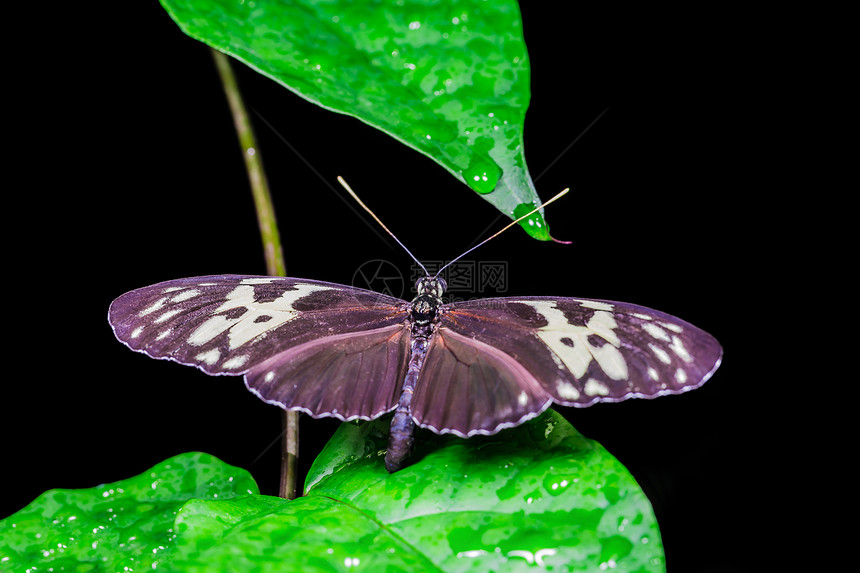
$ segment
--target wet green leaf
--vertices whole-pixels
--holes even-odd
[[[316,572],[349,571],[354,567],[361,571],[400,571],[407,573],[439,570],[422,555],[421,551],[358,508],[323,496],[307,496],[291,501],[265,496],[249,496],[226,501],[194,500],[185,505],[177,516],[176,529],[179,534],[171,557],[170,570],[192,572],[252,571],[259,572]]]
[[[421,433],[414,464],[392,475],[382,466],[387,437],[387,420],[342,426],[316,461],[308,477],[305,496],[293,501],[259,495],[246,473],[199,453],[175,457],[135,478],[84,491],[52,490],[0,524],[0,565],[16,570],[34,566],[74,571],[130,569],[197,572],[247,571],[272,572],[384,571],[401,572],[532,571],[537,567],[550,571],[591,571],[664,572],[662,542],[649,502],[623,466],[596,442],[586,439],[552,410],[536,419],[493,436],[464,439]]]
[[[188,499],[221,499],[258,492],[256,484],[246,471],[226,464],[208,454],[188,453],[168,459],[136,477],[92,488],[75,490],[57,489],[47,491],[22,510],[0,521],[0,571],[72,571],[142,571],[155,569],[172,546],[176,533],[173,528],[176,512]]]
[[[658,527],[647,498],[624,467],[599,444],[582,436],[552,409],[535,420],[493,436],[464,439],[424,434],[415,453],[417,463],[389,476],[382,465],[388,432],[384,420],[360,425],[344,424],[315,462],[307,481],[307,495],[321,495],[361,509],[418,549],[443,571],[526,571],[538,564],[555,571],[664,571],[663,549]]]
[[[509,217],[526,212],[540,203],[525,162],[523,148],[523,124],[530,97],[529,64],[518,4],[515,0],[370,0],[359,2],[344,0],[251,1],[217,0],[161,0],[164,7],[185,33],[241,61],[308,100],[325,108],[359,118],[433,159]],[[543,241],[551,238],[540,211],[521,223],[527,233]]]

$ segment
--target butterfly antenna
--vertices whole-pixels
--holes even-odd
[[[526,214],[513,221],[500,230],[452,260],[442,267],[437,273],[434,278],[438,277],[444,269],[489,241],[541,209],[549,205],[569,192],[569,188],[566,188],[544,203]]]
[[[424,272],[426,277],[430,275],[429,274],[424,266],[406,247],[382,222],[362,201],[341,176],[337,176],[337,180],[365,211],[367,211],[373,218],[409,255],[421,268]]]

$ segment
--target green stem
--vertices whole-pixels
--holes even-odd
[[[286,270],[273,206],[259,148],[256,143],[256,138],[228,57],[219,51],[212,50],[213,55],[232,114],[243,155],[257,212],[259,227],[263,243],[268,275],[279,276],[286,276]]]
[[[256,209],[268,274],[272,276],[286,276],[286,269],[273,206],[259,148],[257,144],[253,129],[228,57],[219,51],[211,49],[231,111],[242,151]],[[279,496],[288,499],[295,499],[297,492],[298,427],[298,413],[286,410],[283,421],[284,435],[282,446],[281,478]]]

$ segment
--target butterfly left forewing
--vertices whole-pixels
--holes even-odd
[[[483,299],[448,305],[440,322],[441,326],[472,337],[510,355],[534,375],[555,402],[571,406],[587,406],[599,401],[618,401],[633,397],[651,398],[662,395],[685,392],[703,384],[719,366],[722,353],[721,347],[713,337],[695,326],[665,313],[632,304],[598,300],[545,297]]]
[[[223,275],[172,280],[125,293],[112,303],[109,312],[109,321],[117,338],[132,349],[156,358],[162,358],[197,367],[209,374],[241,374],[285,349],[327,336],[374,329],[401,323],[406,319],[405,301],[356,288],[330,283],[293,278]]]

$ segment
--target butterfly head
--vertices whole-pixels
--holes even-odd
[[[416,284],[417,295],[423,295],[425,294],[440,298],[447,288],[447,284],[444,279],[436,277],[423,277],[418,280]]]

